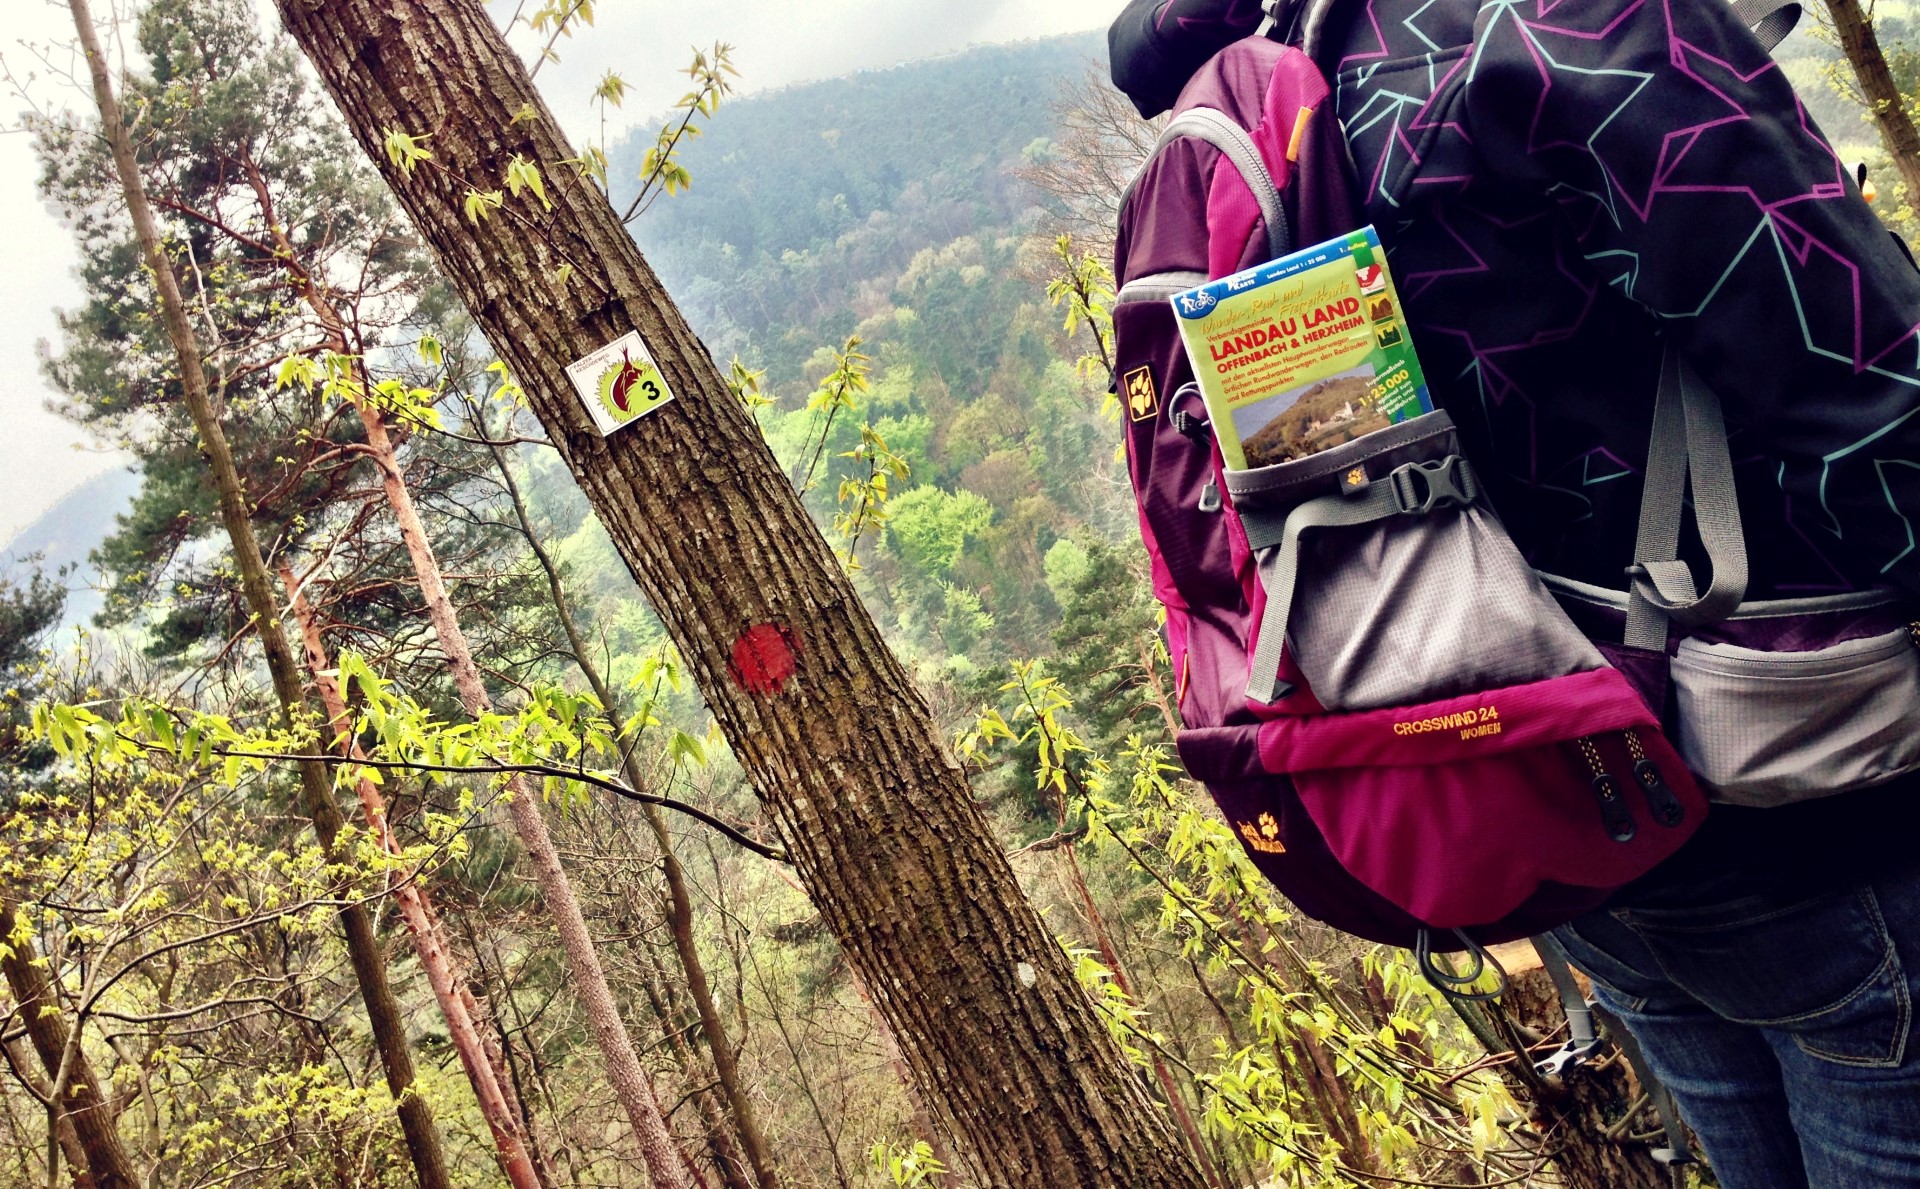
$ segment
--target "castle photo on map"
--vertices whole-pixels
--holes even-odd
[[[1293,389],[1241,405],[1232,412],[1248,467],[1259,467],[1300,458],[1336,446],[1391,424],[1390,418],[1378,408],[1371,394],[1375,371],[1369,363],[1298,389]]]

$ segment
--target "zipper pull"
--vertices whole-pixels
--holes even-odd
[[[1217,482],[1210,478],[1203,488],[1198,504],[1199,511],[1211,514],[1221,511],[1223,504]]]
[[[1609,836],[1617,843],[1626,843],[1633,839],[1637,831],[1631,812],[1624,799],[1619,781],[1607,771],[1598,749],[1590,738],[1583,738],[1578,741],[1578,746],[1594,774],[1591,787]]]
[[[1634,777],[1646,798],[1655,821],[1668,828],[1678,827],[1686,818],[1686,808],[1665,780],[1658,767],[1646,754],[1635,732],[1627,729],[1625,735],[1630,753],[1634,761]]]

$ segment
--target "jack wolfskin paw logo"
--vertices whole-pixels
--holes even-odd
[[[1253,850],[1261,854],[1280,855],[1286,853],[1286,848],[1279,838],[1280,831],[1277,821],[1271,813],[1262,813],[1255,823],[1241,823],[1238,827],[1239,832]]]
[[[1127,373],[1122,379],[1128,408],[1133,421],[1142,421],[1153,417],[1158,411],[1157,391],[1150,368],[1144,366]]]

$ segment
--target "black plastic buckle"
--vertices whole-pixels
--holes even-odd
[[[1479,497],[1479,485],[1468,460],[1458,454],[1438,461],[1409,463],[1397,468],[1388,476],[1399,511],[1404,514],[1425,515],[1437,510],[1464,507]]]

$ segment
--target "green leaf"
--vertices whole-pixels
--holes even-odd
[[[700,740],[683,731],[675,730],[669,745],[669,754],[676,766],[685,763],[695,767],[704,767],[707,763],[707,753]]]
[[[470,221],[477,225],[485,219],[493,209],[500,207],[504,201],[504,196],[497,190],[483,192],[476,189],[471,189],[467,192],[464,202],[465,212]]]
[[[506,171],[506,180],[509,192],[515,197],[519,197],[523,191],[530,191],[541,203],[544,209],[551,209],[552,205],[547,196],[541,172],[538,165],[517,153],[509,162]]]
[[[391,163],[400,168],[405,175],[410,176],[415,166],[419,161],[431,159],[434,155],[424,147],[424,142],[430,138],[430,134],[415,136],[393,129],[387,129],[385,136],[385,151]]]

